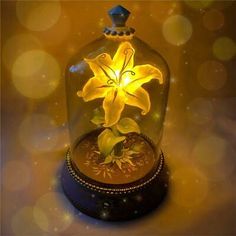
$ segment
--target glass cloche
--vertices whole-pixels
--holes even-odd
[[[169,71],[168,66],[163,57],[134,35],[135,30],[125,25],[130,12],[120,5],[108,11],[113,23],[112,27],[105,28],[102,36],[83,48],[69,62],[66,72],[66,90],[68,114],[68,122],[71,146],[67,154],[66,164],[63,170],[62,182],[65,193],[77,208],[89,215],[106,220],[123,220],[133,218],[143,214],[158,205],[166,191],[167,181],[164,163],[164,157],[161,151],[160,146],[163,130],[163,125],[168,96],[169,82]]]

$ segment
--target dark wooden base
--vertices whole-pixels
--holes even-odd
[[[141,216],[155,209],[163,200],[167,192],[168,186],[168,174],[166,166],[164,163],[164,156],[162,153],[160,156],[159,162],[155,170],[141,180],[126,184],[118,185],[109,184],[105,185],[88,178],[80,174],[73,168],[70,157],[70,152],[68,152],[66,162],[62,171],[62,186],[65,194],[75,207],[87,215],[100,219],[110,221],[120,221],[133,219]]]

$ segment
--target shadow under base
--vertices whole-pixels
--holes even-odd
[[[64,192],[67,197],[76,208],[85,214],[102,220],[111,221],[119,221],[130,220],[141,216],[153,210],[160,205],[166,195],[168,187],[168,173],[164,161],[164,156],[161,152],[158,164],[150,174],[137,181],[125,184],[106,184],[95,181],[85,176],[77,170],[74,169],[71,160],[70,150],[66,155],[66,162],[62,170],[62,177],[61,179]]]

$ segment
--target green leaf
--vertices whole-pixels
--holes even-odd
[[[102,163],[104,164],[108,164],[112,162],[113,158],[111,155],[109,155],[104,159],[106,160]]]
[[[105,123],[105,118],[104,109],[103,111],[102,107],[98,108],[97,107],[94,111],[94,114],[92,120],[91,118],[91,122],[95,124],[95,125],[99,125]]]
[[[98,137],[98,144],[99,150],[100,150],[102,154],[106,156],[110,154],[114,146],[118,143],[124,140],[125,138],[125,136],[119,136],[119,137],[114,135],[112,131],[109,129],[105,129]]]
[[[140,129],[139,126],[133,119],[129,118],[123,118],[118,122],[117,126],[117,130],[118,129],[120,133],[126,134],[132,132],[140,133]]]
[[[105,122],[104,117],[94,116],[92,120],[91,118],[91,122],[95,124],[95,125],[99,125],[104,123]]]

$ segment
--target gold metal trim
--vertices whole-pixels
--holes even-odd
[[[78,182],[82,185],[90,189],[98,192],[102,192],[108,194],[119,194],[130,193],[140,189],[141,188],[145,187],[145,186],[153,181],[159,174],[163,168],[164,164],[164,156],[162,152],[160,155],[160,159],[158,165],[158,167],[156,171],[152,177],[143,183],[132,187],[124,188],[118,188],[114,189],[112,188],[100,187],[96,185],[91,184],[86,181],[79,176],[73,168],[72,166],[70,150],[69,148],[66,154],[66,164],[69,172],[72,177]]]

